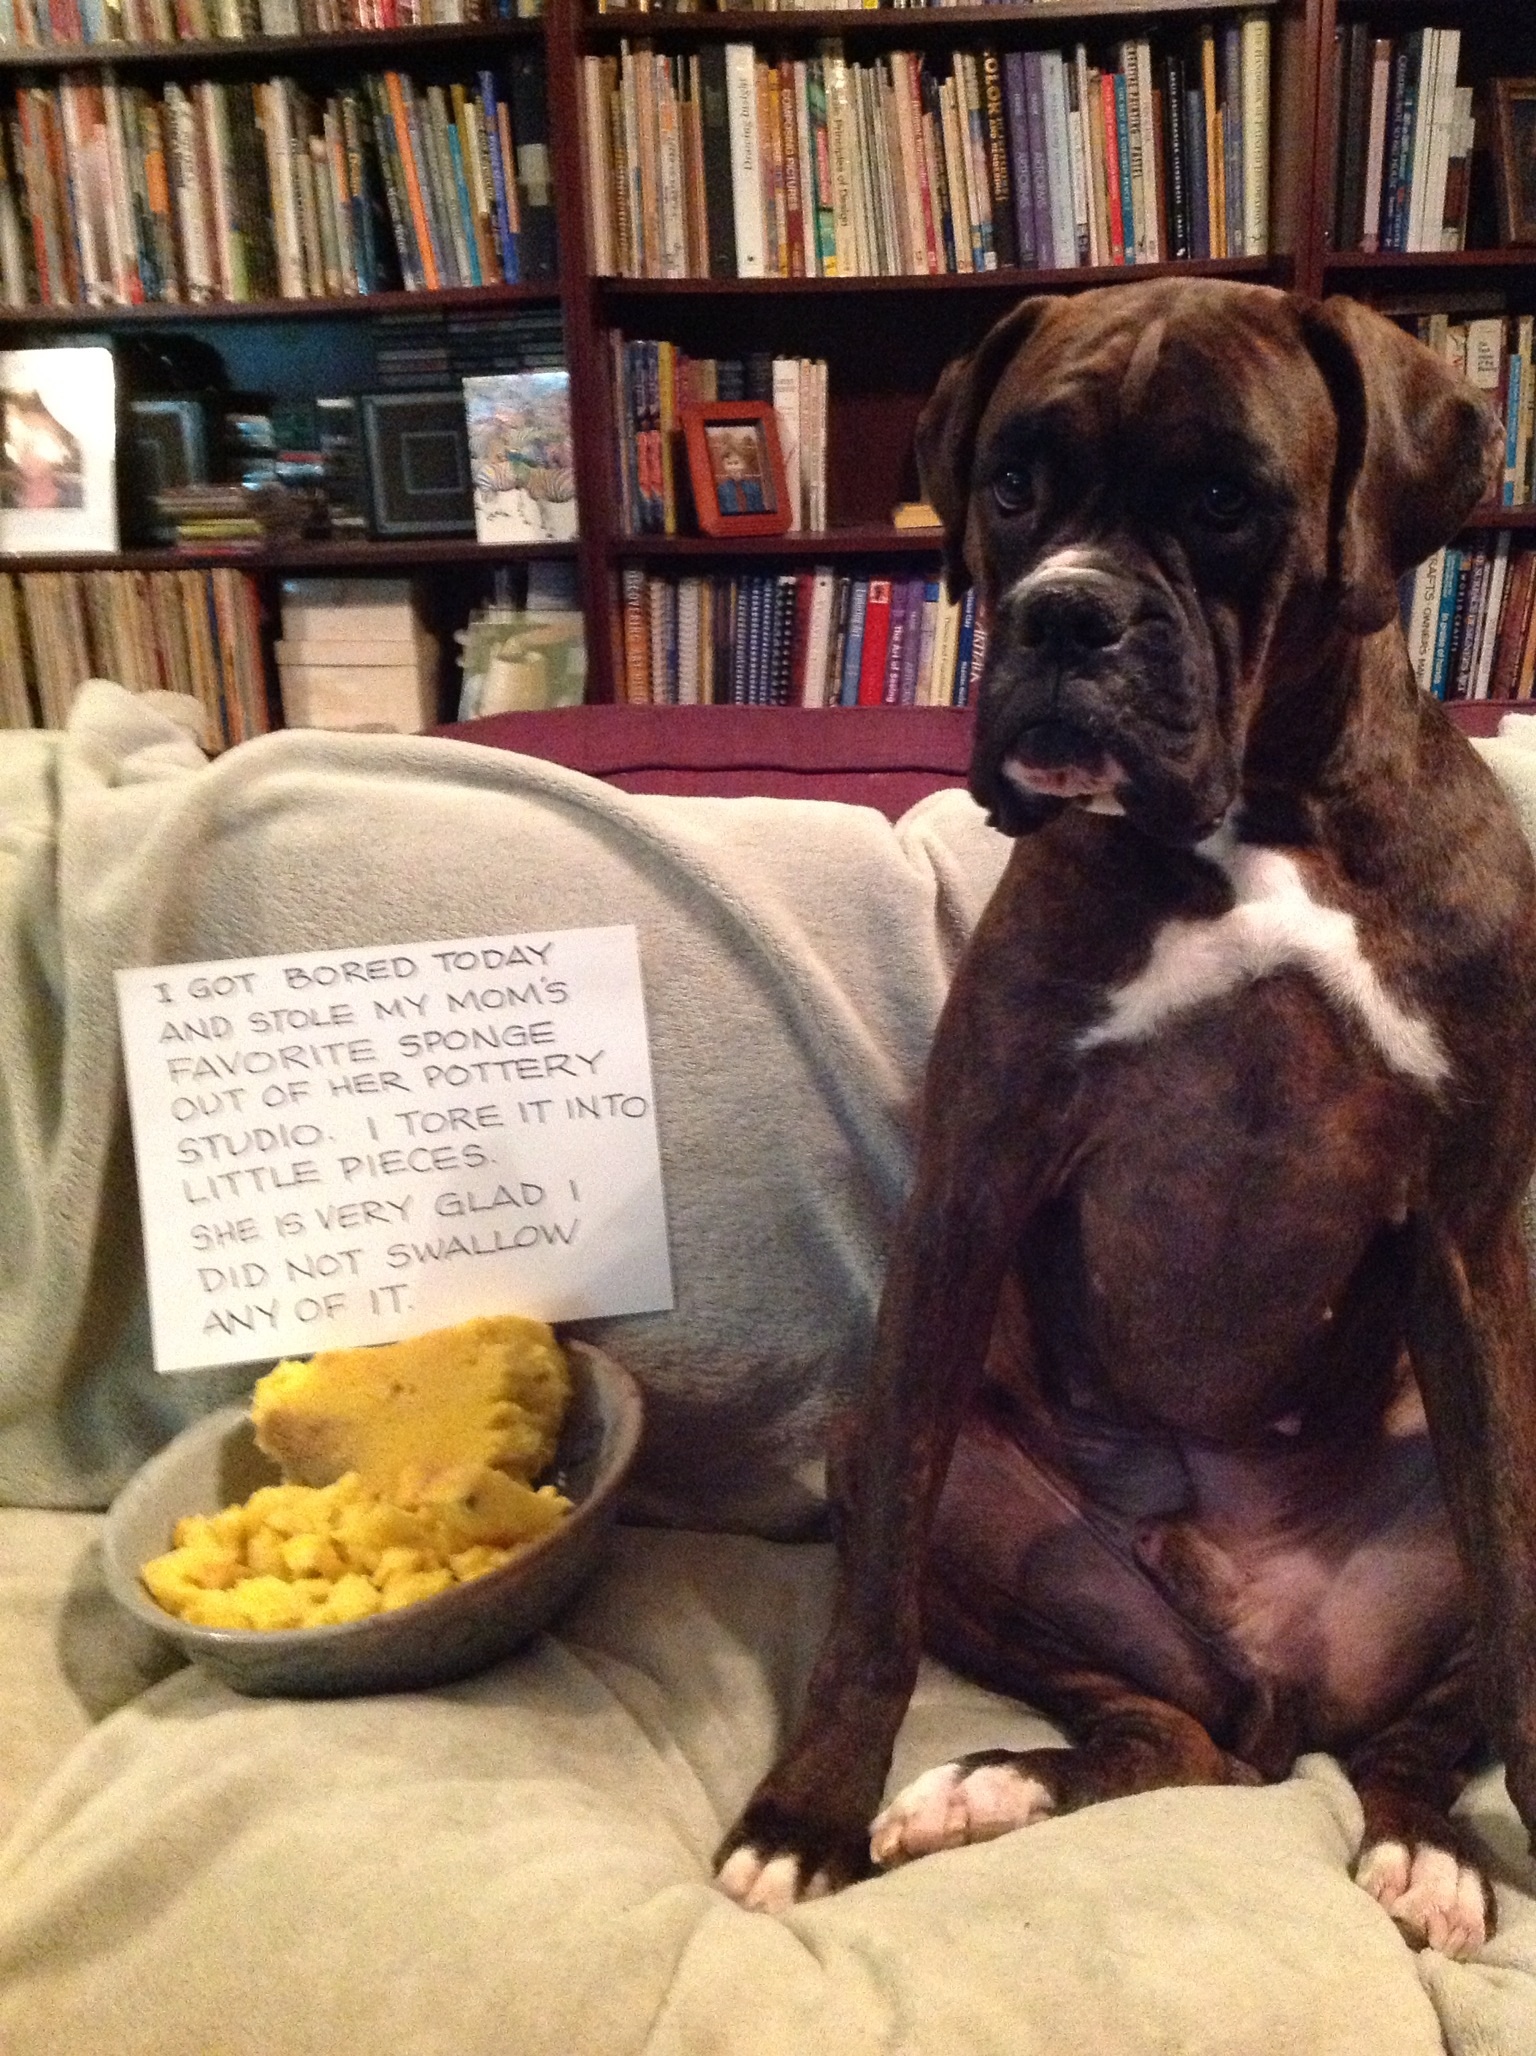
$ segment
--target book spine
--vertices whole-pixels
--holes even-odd
[[[1445,549],[1442,572],[1435,600],[1433,641],[1427,688],[1433,698],[1446,699],[1447,680],[1451,652],[1453,627],[1465,560],[1464,552],[1453,547]]]
[[[1226,246],[1224,153],[1217,72],[1215,28],[1206,24],[1199,33],[1203,109],[1206,126],[1205,150],[1208,203],[1209,255],[1214,258],[1224,258],[1230,254]]]
[[[1506,529],[1499,533],[1495,545],[1475,674],[1470,690],[1470,697],[1486,700],[1490,695],[1490,684],[1497,640],[1497,633],[1508,588],[1512,543],[1511,532]]]
[[[1014,260],[1021,269],[1032,269],[1049,264],[1049,252],[1040,250],[1036,240],[1036,215],[1033,194],[1031,119],[1023,52],[1010,51],[1001,59],[1001,75],[1006,107],[1006,156],[1008,180],[1011,189]]]
[[[758,138],[754,53],[752,45],[734,43],[725,45],[726,92],[730,129],[731,180],[734,234],[738,277],[756,278],[765,276],[765,229],[762,204],[761,162]]]
[[[1366,153],[1363,177],[1362,222],[1359,248],[1372,253],[1381,246],[1380,233],[1385,200],[1386,162],[1389,133],[1389,107],[1394,69],[1392,44],[1390,38],[1376,38],[1372,45],[1371,75]]]
[[[1113,74],[1116,147],[1120,189],[1119,194],[1125,264],[1132,265],[1137,261],[1137,248],[1144,236],[1136,221],[1134,184],[1132,177],[1129,109],[1126,78],[1123,71]]]
[[[1119,83],[1117,87],[1117,118],[1123,105],[1124,123],[1119,135],[1121,161],[1128,171],[1130,201],[1128,209],[1121,196],[1126,225],[1127,263],[1147,261],[1146,205],[1144,192],[1145,174],[1141,133],[1140,80],[1135,64],[1134,42],[1126,41],[1120,45]]]
[[[1251,257],[1269,255],[1269,213],[1271,61],[1271,31],[1268,15],[1245,16],[1242,26],[1242,132],[1243,154],[1244,252]]]
[[[1436,114],[1436,92],[1440,58],[1441,30],[1426,27],[1421,33],[1416,76],[1413,81],[1413,122],[1406,155],[1406,189],[1402,205],[1402,250],[1418,250],[1425,247],[1424,219],[1430,157]]]
[[[1147,220],[1146,229],[1147,261],[1155,263],[1163,261],[1166,255],[1166,196],[1162,174],[1162,157],[1159,141],[1159,110],[1151,45],[1146,39],[1138,39],[1133,46],[1133,58],[1139,84],[1139,112],[1142,135],[1143,185]]]
[[[1065,68],[1060,53],[1051,50],[1041,56],[1041,95],[1045,118],[1048,193],[1054,263],[1059,268],[1072,268],[1078,259],[1073,207]]]
[[[997,50],[988,48],[980,55],[980,88],[985,140],[987,181],[997,268],[1029,267],[1033,260],[1022,255],[1017,239],[1009,134],[1005,114],[1004,63]]]
[[[493,205],[493,223],[502,273],[507,282],[516,282],[522,277],[514,182],[502,134],[505,107],[498,101],[493,73],[482,69],[477,78],[479,100],[476,127],[482,134]]]
[[[1134,228],[1127,229],[1124,212],[1124,188],[1121,171],[1116,82],[1114,73],[1104,71],[1100,80],[1108,235],[1108,261],[1114,265],[1123,265],[1134,252]]]
[[[1186,135],[1186,155],[1190,173],[1191,257],[1195,259],[1209,258],[1212,254],[1210,220],[1210,188],[1206,150],[1207,129],[1204,111],[1202,86],[1191,75],[1186,86],[1184,114]]]
[[[404,81],[400,72],[384,72],[382,80],[391,132],[391,157],[401,176],[403,204],[409,215],[413,234],[413,253],[419,262],[422,286],[435,291],[443,283],[435,237],[431,230],[421,180],[421,169],[412,135]]]
[[[1053,199],[1050,183],[1050,161],[1045,98],[1043,87],[1043,60],[1041,52],[1029,51],[1024,54],[1023,66],[1028,124],[1029,160],[1029,195],[1032,212],[1034,247],[1040,268],[1056,268],[1061,262],[1054,240]]]
[[[1242,134],[1241,31],[1235,21],[1223,24],[1220,42],[1220,103],[1222,111],[1223,167],[1226,251],[1229,256],[1245,255],[1243,241],[1245,213],[1242,188],[1243,166]]]

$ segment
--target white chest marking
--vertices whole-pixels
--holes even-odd
[[[1168,1018],[1223,996],[1256,979],[1292,967],[1309,973],[1331,1001],[1356,1017],[1390,1068],[1434,1088],[1448,1075],[1449,1065],[1434,1026],[1393,999],[1362,952],[1353,917],[1312,900],[1296,861],[1273,849],[1237,843],[1225,826],[1199,846],[1199,853],[1223,871],[1231,883],[1236,903],[1221,916],[1206,921],[1170,920],[1156,935],[1148,961],[1135,977],[1109,995],[1107,1016],[1079,1036],[1079,1049],[1148,1039]]]

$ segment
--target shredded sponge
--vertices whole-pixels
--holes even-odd
[[[280,1361],[254,1388],[250,1413],[259,1447],[281,1465],[286,1479],[312,1486],[327,1486],[351,1471],[379,1493],[397,1494],[406,1479],[418,1488],[441,1472],[482,1463],[529,1482],[550,1464],[571,1390],[568,1364],[549,1326],[533,1319],[507,1315],[472,1320],[393,1344],[322,1352],[309,1361]]]

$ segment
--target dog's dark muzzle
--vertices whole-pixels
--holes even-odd
[[[1106,569],[1070,549],[1020,579],[1003,594],[995,612],[969,784],[973,795],[1005,833],[1022,834],[1037,828],[1065,805],[1085,805],[1102,812],[1126,812],[1149,833],[1181,843],[1209,830],[1229,799],[1229,776],[1213,775],[1214,708],[1202,652],[1190,650],[1184,620],[1136,579]]]

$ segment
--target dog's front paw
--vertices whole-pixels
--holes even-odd
[[[1493,1902],[1490,1888],[1480,1868],[1456,1852],[1419,1841],[1378,1840],[1363,1851],[1356,1869],[1356,1882],[1380,1903],[1413,1948],[1428,1947],[1453,1958],[1467,1958],[1482,1948],[1493,1928]]]
[[[716,1884],[726,1895],[750,1910],[781,1913],[798,1903],[817,1899],[871,1874],[866,1827],[793,1816],[781,1806],[762,1800],[751,1803],[716,1855]]]
[[[870,1829],[870,1852],[875,1863],[886,1869],[933,1852],[998,1837],[1055,1812],[1055,1799],[1048,1787],[1016,1758],[994,1750],[949,1762],[923,1773],[897,1794],[876,1818]]]

